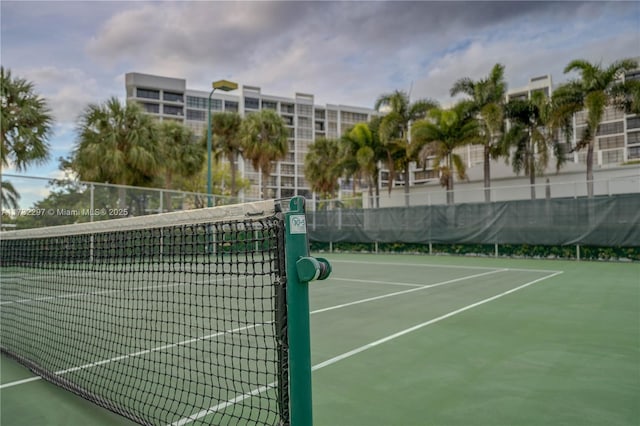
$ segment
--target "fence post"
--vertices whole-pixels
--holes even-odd
[[[94,218],[94,210],[95,206],[94,195],[94,185],[92,184],[90,184],[90,222],[93,222]]]

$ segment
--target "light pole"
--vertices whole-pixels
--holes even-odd
[[[219,80],[212,83],[212,89],[208,98],[208,115],[207,138],[207,187],[208,201],[207,203],[208,207],[212,207],[212,198],[211,196],[212,192],[212,129],[211,106],[211,101],[213,93],[217,90],[228,91],[237,89],[238,85],[237,83],[225,80]]]

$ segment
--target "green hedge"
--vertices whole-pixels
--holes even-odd
[[[498,246],[498,255],[502,257],[561,259],[576,259],[577,253],[576,246],[514,245],[507,244]],[[580,258],[584,260],[625,260],[640,261],[640,247],[610,247],[580,246]],[[432,244],[431,253],[438,254],[488,256],[495,256],[495,246],[484,244]],[[317,252],[329,252],[332,248],[333,252],[360,252],[371,253],[376,251],[376,244],[368,243],[333,243],[332,247],[327,243],[311,242],[311,250]],[[397,243],[378,243],[377,251],[382,253],[413,253],[430,254],[429,245],[425,244]]]

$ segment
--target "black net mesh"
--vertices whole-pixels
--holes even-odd
[[[284,298],[285,273],[282,220],[274,217],[219,223],[204,223],[112,232],[25,239],[4,239],[0,242],[1,326],[1,346],[3,352],[25,364],[44,378],[141,424],[288,424],[286,378],[286,316]]]

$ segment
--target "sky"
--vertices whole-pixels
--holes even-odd
[[[503,63],[509,88],[525,86],[530,78],[551,73],[554,85],[576,76],[562,73],[565,66],[575,58],[606,65],[621,58],[640,57],[640,2],[606,2],[448,1],[352,1],[348,2],[236,1],[21,1],[1,0],[0,5],[0,63],[15,75],[33,82],[37,92],[48,100],[56,122],[49,163],[29,168],[25,174],[46,177],[59,177],[58,158],[68,156],[75,142],[77,118],[89,103],[101,103],[113,95],[125,99],[124,75],[128,72],[140,72],[187,79],[189,89],[208,90],[212,81],[225,78],[246,85],[259,86],[265,94],[292,97],[298,92],[314,94],[316,104],[339,104],[372,108],[378,95],[398,90],[409,92],[412,100],[431,97],[446,105],[453,101],[448,92],[455,81],[463,77],[482,79],[496,63]]]

